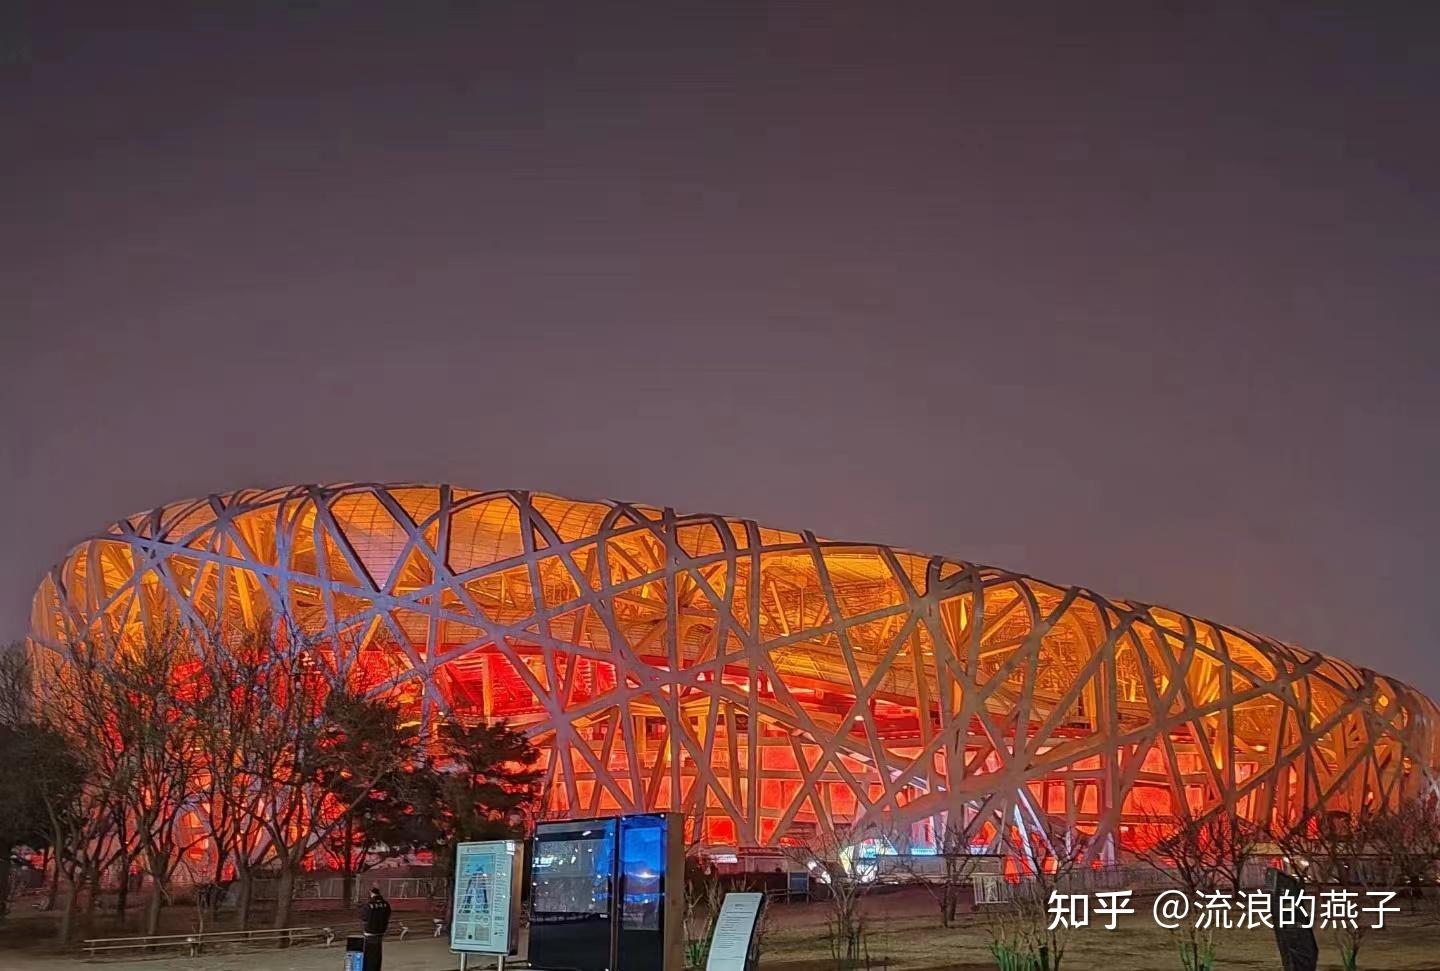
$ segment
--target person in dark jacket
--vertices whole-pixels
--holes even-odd
[[[378,887],[371,887],[368,901],[360,909],[359,914],[364,938],[363,955],[363,971],[381,971],[383,936],[387,929],[391,914],[391,905],[383,896]]]

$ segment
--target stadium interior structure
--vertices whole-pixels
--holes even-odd
[[[523,491],[479,492],[451,486],[343,484],[242,491],[171,504],[120,521],[77,546],[43,581],[34,601],[32,638],[41,645],[63,643],[103,619],[121,629],[167,607],[198,624],[253,625],[261,617],[287,615],[329,645],[334,675],[400,698],[420,721],[506,719],[529,732],[544,753],[548,810],[582,816],[645,810],[681,810],[696,836],[711,846],[745,848],[834,837],[869,822],[906,835],[911,853],[933,852],[950,813],[965,812],[975,847],[1003,851],[1019,833],[1081,832],[1095,861],[1115,861],[1145,821],[1225,812],[1268,822],[1294,820],[1311,808],[1346,809],[1389,803],[1434,787],[1440,763],[1436,705],[1413,689],[1369,670],[1218,623],[967,562],[635,503],[578,501]]]

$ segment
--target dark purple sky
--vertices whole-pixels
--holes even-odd
[[[0,244],[0,636],[21,636],[38,575],[87,531],[161,501],[239,486],[353,478],[430,480],[650,501],[959,556],[1166,604],[1346,656],[1440,693],[1440,625],[1435,599],[1440,351],[1440,5],[1209,6],[1065,4],[1021,16],[974,4],[624,4],[389,4],[390,14],[354,15],[346,3],[259,4],[273,12],[133,12],[134,3],[38,4],[0,24],[4,119]]]

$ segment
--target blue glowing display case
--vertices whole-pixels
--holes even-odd
[[[657,813],[598,819],[538,823],[531,855],[530,934],[528,955],[531,967],[545,971],[678,971],[682,964],[681,929],[684,876],[683,821],[679,814]]]

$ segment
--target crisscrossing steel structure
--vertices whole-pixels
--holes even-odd
[[[1096,858],[1113,858],[1142,821],[1220,811],[1266,821],[1294,820],[1307,809],[1388,803],[1433,788],[1440,763],[1436,705],[1393,678],[1224,625],[966,562],[630,503],[576,501],[525,491],[478,492],[451,486],[343,484],[244,491],[175,503],[123,520],[78,546],[45,578],[35,598],[33,632],[38,643],[57,643],[102,620],[122,628],[168,608],[200,624],[250,625],[284,614],[319,637],[334,675],[401,698],[420,720],[506,718],[530,732],[545,753],[550,809],[584,814],[678,808],[711,844],[769,845],[880,819],[922,848],[958,808],[981,820],[978,840],[1000,847],[1020,832],[1083,831]]]

